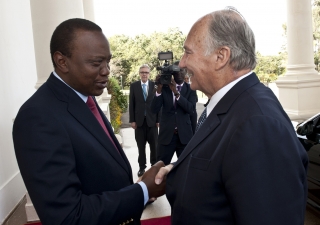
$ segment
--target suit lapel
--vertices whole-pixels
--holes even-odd
[[[59,80],[52,74],[47,81],[49,86],[52,90],[58,99],[67,103],[68,110],[71,115],[91,133],[110,154],[130,175],[132,173],[127,169],[131,167],[126,165],[124,160],[119,154],[111,141],[105,133],[103,129],[95,117],[87,106],[82,100],[72,89],[68,87]],[[108,123],[104,121],[109,132],[114,141],[116,139]],[[105,121],[105,117],[98,106],[99,111]],[[118,150],[122,152],[121,146]],[[119,143],[116,140],[115,143]]]
[[[185,96],[188,90],[188,84],[184,82],[182,87],[180,93],[182,96]]]
[[[113,149],[116,150],[111,152],[115,153],[115,151],[118,154],[114,154],[114,158],[120,163],[124,162],[121,160],[124,160],[126,164],[128,170],[130,175],[132,173],[130,164],[125,154],[116,137],[114,133],[110,123],[107,118],[104,114],[100,108],[98,104],[97,105],[98,109],[100,114],[101,115],[103,120],[110,135],[116,145],[121,156],[122,157],[118,157],[119,155],[117,152],[117,149]],[[107,138],[109,142],[113,145],[109,139],[110,138]],[[100,127],[100,124],[99,125]]]
[[[140,96],[142,99],[143,100],[144,100],[144,96],[143,89],[141,82],[142,81],[138,81],[137,84],[137,89],[138,87],[140,94],[141,92]]]
[[[219,115],[228,113],[228,111],[232,105],[235,100],[245,91],[252,86],[258,84],[259,81],[255,73],[252,74],[245,78],[240,81],[229,90],[218,103],[209,115],[198,131],[194,135],[190,141],[187,145],[175,164],[174,168],[178,166],[201,142],[218,127],[221,122]]]
[[[154,84],[152,81],[148,80],[148,93],[147,100],[149,98],[153,98],[153,94]]]
[[[206,120],[202,125],[198,132],[196,132],[179,157],[177,162],[175,163],[175,167],[179,164],[202,142],[205,138],[215,130],[215,128],[219,126],[220,122],[220,120],[217,114],[212,113],[211,112],[209,116]]]

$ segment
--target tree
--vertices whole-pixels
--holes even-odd
[[[110,107],[110,121],[115,133],[119,133],[121,124],[121,119],[122,113],[126,112],[128,104],[127,99],[120,90],[120,86],[115,78],[111,77],[108,82],[107,87],[108,93],[112,95],[110,102],[109,109]]]
[[[113,57],[111,64],[111,75],[119,79],[122,75],[124,86],[128,87],[132,82],[139,79],[138,69],[143,64],[149,64],[151,71],[151,79],[155,78],[156,74],[157,74],[156,67],[160,65],[158,58],[158,52],[163,51],[172,51],[174,55],[173,61],[178,60],[182,57],[183,51],[183,44],[186,37],[178,28],[170,28],[167,33],[159,32],[155,32],[148,36],[143,34],[137,36],[133,38],[123,35],[112,36],[109,40]]]
[[[258,51],[257,53],[257,65],[255,69],[255,73],[256,73],[260,81],[264,83],[267,83],[275,81],[278,77],[280,75],[284,73],[285,71],[284,62],[286,59],[286,53],[280,53],[276,56],[262,56]]]

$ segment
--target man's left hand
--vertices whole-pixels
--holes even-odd
[[[170,88],[173,93],[176,93],[177,92],[176,83],[174,79],[172,77],[171,82],[169,85]]]

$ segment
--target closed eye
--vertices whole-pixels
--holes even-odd
[[[99,67],[101,65],[102,61],[94,61],[96,62],[92,62],[92,65],[95,67]]]

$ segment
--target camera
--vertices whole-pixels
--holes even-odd
[[[158,55],[158,59],[161,60],[165,60],[164,64],[162,66],[158,66],[157,69],[157,70],[161,71],[160,75],[160,83],[163,84],[170,84],[171,82],[172,75],[180,71],[180,67],[176,65],[170,64],[169,61],[172,61],[173,57],[173,53],[170,51],[166,51],[168,52],[159,52]]]

